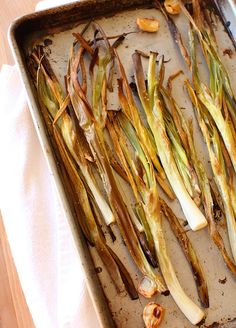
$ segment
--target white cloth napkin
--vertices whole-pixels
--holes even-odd
[[[61,5],[68,3],[71,3],[76,1],[77,0],[72,1],[74,0],[44,0],[39,2],[38,2],[36,6],[36,11],[45,9],[50,8]]]
[[[81,267],[69,227],[60,205],[45,159],[38,140],[26,102],[24,88],[20,80],[17,70],[14,66],[3,65],[0,74],[0,97],[1,101],[0,110],[0,147],[1,151],[0,170],[0,206],[5,227],[13,257],[16,266],[23,291],[36,328],[98,328],[99,324],[91,301],[86,288]],[[43,1],[37,6],[41,9],[54,5],[56,1]]]

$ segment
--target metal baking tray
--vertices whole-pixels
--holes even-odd
[[[136,30],[136,17],[156,17],[160,19],[160,31],[154,35],[142,33],[136,34],[130,34],[118,50],[127,71],[127,76],[132,77],[131,55],[135,49],[157,51],[171,61],[166,64],[166,76],[181,69],[188,75],[183,61],[172,39],[165,21],[161,13],[154,8],[151,0],[86,0],[81,2],[71,4],[21,17],[12,24],[9,34],[11,47],[24,84],[26,89],[29,106],[38,136],[49,166],[50,172],[54,179],[65,214],[70,224],[84,270],[88,288],[101,325],[105,328],[117,327],[128,328],[140,328],[144,326],[142,319],[142,310],[148,301],[141,297],[137,300],[131,301],[128,296],[118,296],[112,282],[95,251],[88,246],[78,226],[74,211],[67,192],[66,182],[61,177],[60,165],[56,162],[50,140],[47,134],[38,103],[36,93],[26,63],[27,56],[35,44],[46,42],[48,50],[49,59],[58,78],[62,82],[65,74],[69,50],[73,40],[72,32],[80,31],[85,23],[92,18],[100,23],[108,36]],[[201,231],[188,234],[198,254],[207,279],[210,299],[210,307],[207,311],[207,319],[201,327],[236,327],[236,283],[225,267],[218,251],[210,240],[207,229]],[[232,49],[232,58],[224,55],[224,62],[230,74],[234,91],[236,91],[236,71],[235,38],[236,34],[235,5],[232,0],[208,1],[215,6],[220,18],[216,23],[216,34],[221,55],[226,48]],[[198,302],[197,294],[192,275],[180,248],[174,237],[166,225],[166,236],[170,255],[180,281],[187,294],[196,302]],[[161,327],[176,328],[188,328],[193,327],[179,310],[170,296],[157,295],[153,299],[164,306],[167,310]],[[140,275],[124,247],[121,239],[117,238],[116,242],[111,246],[120,256],[131,273],[136,285]],[[201,157],[210,172],[207,153],[195,121],[194,127],[196,143]],[[177,101],[183,108],[189,108],[190,104],[183,91],[179,88],[173,91]],[[183,35],[187,40],[187,22],[181,14],[176,18],[176,22]],[[170,204],[178,216],[184,218],[177,202]],[[114,100],[111,106],[118,107]],[[226,228],[222,224],[222,232]],[[99,267],[103,270],[94,270]],[[221,284],[222,278],[225,284]]]

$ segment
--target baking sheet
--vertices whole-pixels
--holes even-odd
[[[137,49],[147,52],[151,50],[156,51],[160,54],[164,54],[165,59],[171,59],[166,65],[166,77],[181,69],[185,72],[185,76],[190,76],[182,58],[179,54],[176,46],[172,39],[163,16],[155,9],[144,8],[125,11],[110,17],[95,19],[103,28],[107,35],[114,35],[136,30],[136,17],[153,17],[159,19],[161,28],[156,34],[141,33],[128,35],[122,45],[117,49],[128,76],[131,82],[133,73],[131,55]],[[196,232],[189,231],[188,235],[196,250],[201,262],[208,283],[210,302],[210,307],[207,311],[207,318],[202,327],[207,327],[215,322],[226,323],[236,317],[236,283],[226,268],[218,251],[210,239],[207,229]],[[135,327],[140,328],[144,326],[142,319],[142,311],[148,300],[141,298],[132,302],[127,295],[118,295],[109,276],[106,271],[94,248],[90,248],[95,267],[100,269],[95,271],[101,282],[113,317],[118,327],[127,328]],[[35,40],[42,42],[46,39],[50,39],[53,43],[47,46],[48,57],[57,76],[63,84],[67,66],[67,61],[71,45],[74,39],[71,33],[82,30],[83,25],[53,34],[41,30],[40,34],[34,33]],[[197,303],[199,302],[195,285],[189,266],[174,236],[170,231],[168,223],[164,221],[168,249],[171,259],[181,284],[188,295]],[[216,23],[216,33],[219,44],[219,49],[225,65],[230,75],[231,80],[234,91],[236,86],[236,69],[235,52],[231,41],[226,33],[220,21]],[[180,311],[170,296],[156,295],[152,300],[163,305],[167,310],[161,327],[175,328],[192,326]],[[119,256],[131,274],[137,286],[140,275],[128,253],[119,235],[118,229],[114,228],[117,238],[114,244],[108,240],[109,245]],[[183,88],[183,77],[175,81],[173,91],[176,101],[184,110],[186,117],[192,117],[192,107]],[[197,125],[193,117],[195,140],[198,151],[210,175],[211,171],[209,166],[207,152]],[[187,20],[181,14],[175,19],[185,41],[187,39]],[[109,109],[118,109],[118,103],[114,93],[109,96]],[[184,218],[178,202],[168,202],[179,217]],[[25,38],[24,45],[27,52],[32,45],[32,34],[30,39]],[[199,58],[201,70],[207,79],[207,75],[203,59]],[[223,49],[232,49],[233,53],[232,58],[223,55]],[[229,248],[228,242],[225,232],[225,224],[222,219],[222,233],[224,234],[227,247]],[[221,327],[236,327],[236,323],[231,323]],[[93,37],[89,32],[85,34],[86,38]],[[147,66],[148,61],[143,59],[144,67]],[[226,279],[224,285],[219,281]],[[95,302],[100,302],[100,295]],[[36,118],[34,123],[38,124]]]

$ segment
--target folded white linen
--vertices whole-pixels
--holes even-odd
[[[36,11],[50,8],[57,6],[66,4],[67,3],[71,3],[76,1],[77,0],[72,1],[68,0],[42,0],[44,1],[39,1],[36,6]]]

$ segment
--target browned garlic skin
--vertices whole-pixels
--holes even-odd
[[[158,31],[160,27],[160,24],[158,20],[153,18],[137,18],[136,23],[140,30],[147,32],[153,33]]]
[[[146,276],[144,276],[139,283],[137,290],[139,294],[146,298],[150,298],[157,293],[157,286],[155,282],[150,278]]]
[[[164,4],[166,11],[170,14],[175,15],[180,13],[181,9],[180,5],[179,0],[165,0]]]
[[[149,302],[145,307],[143,313],[143,318],[145,325],[146,328],[158,328],[163,319],[165,311],[163,307],[160,305],[154,302]]]

